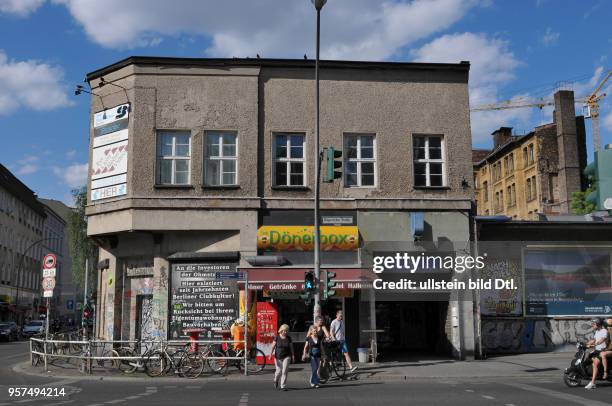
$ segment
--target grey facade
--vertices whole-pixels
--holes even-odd
[[[257,232],[265,216],[283,210],[312,210],[314,158],[314,62],[305,60],[140,58],[135,56],[89,74],[87,78],[96,96],[92,98],[92,113],[130,102],[126,195],[88,202],[88,232],[100,245],[99,285],[97,335],[109,338],[132,338],[138,333],[131,325],[141,317],[143,303],[150,307],[151,336],[168,336],[169,286],[172,258],[231,251],[240,253],[239,266],[250,267],[244,257],[264,254],[257,248]],[[399,250],[414,247],[415,236],[409,232],[411,212],[423,212],[426,226],[422,238],[435,243],[469,240],[469,215],[473,198],[468,91],[469,63],[437,64],[347,62],[322,61],[321,68],[321,145],[342,149],[348,166],[347,137],[364,136],[373,141],[373,177],[363,176],[365,164],[357,174],[367,186],[349,187],[347,178],[321,186],[321,210],[345,211],[353,216],[365,242],[395,241]],[[473,352],[472,304],[451,299],[440,316],[446,340],[450,343],[447,353],[459,357]],[[235,181],[226,186],[207,185],[209,150],[205,147],[211,134],[218,132],[232,133],[237,141]],[[161,133],[181,131],[188,137],[190,148],[187,184],[160,184],[163,163],[159,146]],[[360,331],[376,325],[375,308],[368,303],[398,299],[379,297],[365,290],[353,297],[357,326],[354,347],[368,341]],[[277,158],[282,134],[297,135],[304,152],[284,176],[284,162]],[[415,137],[429,140],[426,148],[437,148],[435,161],[423,162],[415,175]],[[363,245],[354,263],[341,265],[361,267],[368,250]],[[279,179],[297,179],[296,184],[280,185]],[[460,323],[451,323],[451,314],[459,314]],[[290,178],[291,171],[304,167],[297,177]],[[118,86],[107,84],[100,88],[101,78]],[[91,146],[95,138],[92,124]]]
[[[21,323],[28,318],[37,318],[39,314],[40,296],[41,264],[43,253],[43,249],[40,244],[43,234],[43,225],[46,217],[44,208],[37,200],[35,194],[25,185],[16,178],[7,168],[0,164],[0,321],[11,320]]]

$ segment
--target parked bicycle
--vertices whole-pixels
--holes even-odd
[[[210,360],[209,365],[213,371],[217,372],[224,375],[228,372],[229,367],[233,365],[244,373],[245,361],[248,374],[256,374],[261,372],[264,370],[266,363],[266,357],[262,350],[255,347],[251,347],[245,360],[245,350],[241,348],[237,350],[231,347],[229,347],[225,350],[221,347],[220,353],[226,357],[235,357],[235,359],[218,359]]]
[[[173,351],[167,343],[162,345],[161,349],[151,352],[145,361],[145,372],[151,377],[155,377],[171,373],[184,377],[193,378],[199,377],[203,370],[204,366],[204,360],[199,352],[191,352],[187,349],[178,349]]]

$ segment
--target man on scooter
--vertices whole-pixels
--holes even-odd
[[[600,356],[602,351],[606,349],[608,340],[608,333],[607,329],[603,327],[603,321],[599,318],[595,318],[590,321],[592,326],[595,331],[594,338],[587,343],[587,347],[594,347],[594,351],[591,355],[593,372],[591,382],[585,386],[585,389],[592,389],[596,388],[595,382],[599,372],[599,365],[601,362]]]

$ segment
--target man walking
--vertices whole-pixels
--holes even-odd
[[[345,332],[345,325],[343,319],[343,310],[338,310],[336,314],[336,318],[331,322],[330,331],[332,338],[338,342],[338,346],[344,355],[345,358],[350,371],[350,372],[354,372],[358,367],[352,365],[352,362],[348,351],[348,347],[346,343]]]

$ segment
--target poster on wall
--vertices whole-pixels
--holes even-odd
[[[242,275],[236,272],[237,263],[217,263],[206,263],[172,264],[170,310],[169,314],[170,338],[174,339],[188,336],[189,330],[202,330],[202,337],[212,337],[216,331],[227,328],[230,323],[239,317],[239,307],[240,303],[238,281]]]
[[[126,103],[94,114],[93,124],[94,128],[92,159],[90,167],[91,193],[90,197],[92,201],[126,195],[127,191],[128,134],[130,104]]]
[[[522,281],[520,260],[504,259],[500,258],[496,259],[489,257],[485,263],[485,268],[480,271],[480,276],[484,279],[494,279],[499,278],[507,280],[514,280],[517,284],[516,289],[485,289],[480,291],[480,311],[482,316],[522,316],[523,312],[522,299],[522,287],[518,284]]]
[[[612,310],[612,290],[611,257],[612,249],[605,247],[587,247],[565,248],[545,247],[547,248],[529,248],[524,251],[525,283],[525,311],[527,316],[580,316],[609,315]]]

